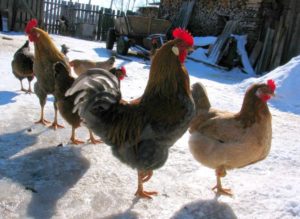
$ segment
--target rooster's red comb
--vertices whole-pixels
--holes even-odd
[[[175,39],[178,38],[184,41],[187,45],[192,47],[194,43],[194,41],[193,37],[189,32],[184,29],[178,28],[177,28],[173,30],[173,36]]]
[[[274,80],[271,80],[271,79],[267,81],[267,84],[272,91],[274,92],[276,88],[276,84],[275,84]]]
[[[126,70],[124,66],[123,67],[122,65],[121,70],[124,75],[126,75]]]
[[[30,34],[30,33],[32,29],[32,28],[36,27],[38,23],[37,19],[31,19],[27,24],[25,30],[26,33],[29,34]]]

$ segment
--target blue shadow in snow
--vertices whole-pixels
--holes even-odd
[[[218,69],[213,67],[207,66],[204,64],[198,63],[191,60],[187,60],[185,64],[186,67],[190,76],[196,77],[200,79],[205,79],[214,81],[225,84],[237,84],[244,80],[248,78],[253,77],[253,75],[245,74],[243,74],[237,71],[233,70],[229,71]]]
[[[18,95],[18,94],[14,92],[8,91],[0,91],[0,105],[5,105],[9,103],[13,103],[17,101],[14,100],[12,99]]]
[[[111,51],[104,48],[94,48],[95,52],[97,53],[99,57],[107,57],[108,58],[112,56],[112,52]]]
[[[80,149],[59,147],[49,145],[44,148],[35,150],[15,156],[18,153],[26,148],[34,145],[38,143],[38,135],[41,133],[32,133],[32,127],[27,128],[10,133],[6,133],[0,134],[0,180],[4,180],[6,178],[15,182],[22,186],[27,190],[32,191],[32,197],[27,210],[28,217],[38,219],[36,218],[51,219],[55,213],[55,209],[57,201],[66,194],[67,191],[75,185],[88,169],[90,165],[89,161],[80,154]]]
[[[188,204],[184,206],[170,218],[173,219],[180,219],[184,218],[195,219],[205,219],[209,218],[218,219],[237,219],[237,217],[232,209],[228,204],[220,202],[216,199],[216,198],[212,200],[199,200]]]

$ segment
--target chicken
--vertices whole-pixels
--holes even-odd
[[[55,77],[55,90],[54,94],[57,100],[58,109],[61,115],[72,127],[72,132],[71,137],[70,139],[73,144],[81,144],[85,142],[76,139],[75,134],[75,129],[79,127],[81,122],[81,118],[79,116],[77,112],[73,113],[72,110],[74,106],[74,101],[77,95],[75,94],[71,96],[65,97],[65,93],[72,85],[75,80],[70,74],[67,67],[62,62],[58,62],[54,65]],[[95,139],[91,130],[89,130],[90,138],[89,140],[94,144],[101,143],[101,141]]]
[[[70,64],[73,68],[74,71],[78,76],[86,71],[91,68],[102,68],[108,70],[112,68],[115,62],[115,57],[113,56],[111,57],[105,61],[98,61],[98,62],[90,60],[83,60],[75,59],[70,62]]]
[[[155,55],[156,51],[159,47],[158,39],[157,38],[153,38],[151,41],[151,47],[149,57],[150,55],[150,60],[152,60],[154,55]]]
[[[128,102],[122,99],[117,78],[104,69],[91,69],[78,77],[72,86],[65,95],[72,95],[79,92],[78,97],[75,101],[75,106],[74,110],[79,112],[80,117],[82,117],[84,124],[100,137],[105,143],[111,147],[114,156],[124,163],[137,170],[138,174],[138,187],[135,194],[140,197],[149,198],[158,193],[144,191],[143,184],[151,178],[154,170],[159,168],[164,165],[168,157],[168,150],[186,131],[195,112],[195,108],[190,89],[190,81],[188,73],[183,63],[187,55],[188,50],[193,46],[193,38],[187,31],[180,29],[175,29],[173,33],[175,39],[163,45],[157,52],[153,60],[150,70],[149,79],[143,95],[138,99]]]
[[[31,85],[31,81],[34,79],[33,64],[34,56],[30,51],[29,41],[27,40],[23,46],[19,49],[16,52],[11,63],[12,69],[12,71],[15,76],[15,77],[19,79],[21,84],[21,91],[23,91],[27,93],[32,93]],[[27,78],[29,85],[29,86],[28,90],[24,89],[22,81],[25,78]]]
[[[120,67],[122,68],[113,68],[109,69],[109,73],[110,72],[117,77],[119,81],[125,79],[123,78],[127,77],[126,70],[124,66]]]
[[[69,56],[68,58],[67,54],[69,51],[69,47],[64,44],[61,45],[61,50],[60,50],[63,55],[65,56],[65,59],[68,63],[69,61]]]
[[[64,63],[68,67],[68,71],[71,71],[67,61],[65,57],[56,47],[50,38],[47,32],[46,32],[41,29],[37,28],[37,19],[32,19],[27,25],[25,31],[28,36],[30,41],[34,42],[35,56],[33,65],[33,69],[37,79],[37,81],[34,86],[34,90],[39,99],[41,108],[41,113],[40,120],[35,123],[40,123],[45,125],[49,123],[48,121],[44,119],[44,108],[46,100],[48,94],[54,94],[54,73],[53,66],[56,62],[60,61]],[[54,95],[54,108],[55,112],[54,121],[51,127],[55,129],[64,127],[57,123],[57,101]]]
[[[61,47],[61,51],[66,57],[67,55],[67,54],[69,51],[69,47],[64,44],[62,44]]]
[[[231,189],[223,189],[221,182],[221,177],[226,177],[226,171],[235,168],[241,168],[257,162],[266,158],[269,153],[271,145],[272,133],[271,115],[266,102],[273,96],[276,86],[274,80],[270,80],[266,83],[253,84],[246,92],[241,109],[238,113],[221,111],[212,108],[208,99],[205,88],[199,83],[193,84],[192,92],[196,107],[196,116],[192,121],[189,130],[190,134],[189,144],[190,150],[195,159],[205,166],[215,169],[217,184],[213,189],[219,194],[224,195],[232,195]]]

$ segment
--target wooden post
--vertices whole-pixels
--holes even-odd
[[[102,27],[103,13],[104,10],[102,6],[101,8],[98,12],[98,21],[97,36],[97,40],[100,40],[101,38]]]

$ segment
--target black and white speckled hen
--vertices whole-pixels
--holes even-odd
[[[190,81],[188,73],[183,63],[187,55],[188,50],[192,48],[193,44],[193,37],[186,31],[178,28],[173,31],[173,35],[175,39],[168,42],[158,49],[152,63],[150,70],[149,79],[143,95],[138,99],[128,102],[122,99],[117,78],[111,75],[108,71],[101,69],[91,69],[78,77],[71,88],[67,91],[66,95],[71,95],[77,92],[81,92],[75,100],[75,106],[74,110],[78,110],[79,114],[83,119],[84,123],[103,140],[106,144],[111,146],[113,154],[117,158],[131,167],[137,169],[138,173],[138,188],[136,192],[137,197],[149,198],[157,192],[148,192],[143,190],[143,183],[150,179],[154,170],[163,166],[168,157],[169,149],[186,131],[195,112],[195,108],[190,89]]]
[[[27,93],[32,93],[31,85],[31,81],[32,81],[34,77],[33,66],[34,55],[30,51],[29,41],[27,40],[23,46],[19,49],[18,49],[14,55],[11,65],[12,67],[12,71],[15,76],[15,77],[19,79],[21,84],[21,91],[25,91]],[[28,90],[24,89],[22,81],[25,78],[27,78],[29,85],[29,86]]]

